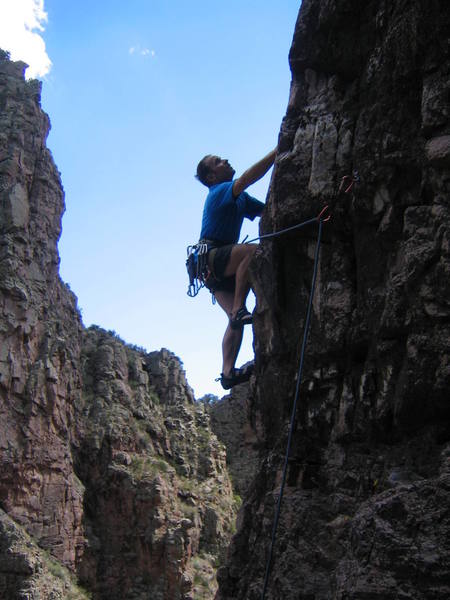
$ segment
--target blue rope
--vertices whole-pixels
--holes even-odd
[[[309,300],[304,331],[295,394],[291,417],[283,474],[272,533],[271,543],[266,568],[264,584],[261,600],[264,600],[267,589],[271,567],[273,551],[275,543],[282,501],[287,474],[288,461],[292,442],[292,438],[301,381],[307,340],[310,324],[312,305],[315,289],[317,275],[320,247],[322,234],[323,220],[319,218],[319,226],[315,254],[314,267]],[[301,226],[316,220],[316,218],[299,225]],[[299,226],[295,226],[289,229],[299,228]],[[268,234],[271,236],[276,234]],[[277,232],[278,234],[283,232]]]
[[[246,242],[245,242],[245,238],[242,243],[247,243],[248,244],[258,240],[269,239],[283,234],[287,232],[299,229],[305,226],[318,221],[317,216],[308,220],[290,227],[284,229],[279,231],[262,235],[255,238]]]

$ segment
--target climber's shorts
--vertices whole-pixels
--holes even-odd
[[[233,245],[231,244],[211,249],[209,253],[208,261],[211,272],[211,275],[205,283],[205,286],[213,293],[219,291],[225,291],[234,293],[235,289],[235,275],[225,277],[224,274],[230,258]]]

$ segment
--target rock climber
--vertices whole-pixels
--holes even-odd
[[[205,285],[214,295],[221,308],[225,311],[229,319],[222,343],[223,364],[220,379],[223,388],[228,389],[249,379],[253,369],[253,363],[241,368],[236,368],[235,364],[242,342],[244,326],[252,323],[252,316],[246,308],[246,301],[250,288],[248,268],[257,247],[255,244],[238,244],[241,229],[244,218],[252,220],[263,212],[264,204],[251,196],[244,190],[263,177],[273,165],[276,154],[276,148],[248,169],[238,179],[233,179],[235,172],[227,160],[214,155],[207,155],[198,163],[196,178],[209,189],[203,212],[200,240],[208,244],[208,265],[210,273]]]

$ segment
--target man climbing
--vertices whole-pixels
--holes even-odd
[[[263,177],[273,165],[277,153],[275,149],[244,172],[239,178],[233,179],[235,172],[228,161],[217,156],[207,155],[199,163],[197,169],[197,179],[210,189],[204,206],[200,239],[208,244],[208,266],[211,274],[206,284],[229,319],[222,344],[223,364],[220,380],[223,388],[228,389],[249,379],[253,369],[253,364],[239,369],[234,367],[242,342],[244,325],[252,323],[252,316],[246,308],[246,300],[250,289],[248,267],[257,247],[255,244],[237,244],[244,218],[254,219],[262,213],[264,204],[249,195],[245,190],[251,185]]]

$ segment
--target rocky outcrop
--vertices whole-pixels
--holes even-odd
[[[260,423],[255,421],[251,412],[251,398],[252,392],[250,384],[246,383],[233,388],[228,395],[211,403],[208,408],[211,418],[211,426],[213,431],[226,448],[226,459],[228,470],[231,476],[234,490],[241,497],[245,495],[257,470],[260,452],[260,442],[257,431]]]
[[[267,233],[315,216],[324,204],[331,204],[333,218],[325,227],[306,363],[270,580],[266,599],[445,599],[450,595],[449,530],[450,374],[449,148],[450,14],[446,3],[436,0],[401,1],[303,0],[290,55],[292,82],[288,110],[280,131],[279,150],[262,229]],[[220,571],[218,599],[260,599],[282,468],[310,282],[317,228],[262,243],[253,273],[257,296],[255,328],[257,382],[251,410],[262,417],[261,447],[266,446],[265,459],[240,512],[238,531],[231,546],[227,566]],[[357,168],[361,179],[349,195],[334,195],[341,178]]]
[[[84,486],[84,520],[86,549],[77,567],[82,583],[99,597],[141,599],[211,598],[215,589],[215,566],[222,556],[234,525],[234,501],[225,461],[225,451],[211,431],[208,414],[203,403],[195,403],[178,359],[166,350],[146,354],[126,346],[112,334],[95,327],[84,332],[82,348],[83,392],[77,418],[83,429],[78,435],[75,470]]]
[[[23,81],[24,63],[11,63],[5,53],[0,54],[0,597],[10,600],[80,599],[183,600],[214,597],[215,573],[234,526],[235,506],[223,448],[211,431],[209,416],[203,404],[195,402],[178,358],[166,350],[151,353],[126,345],[115,334],[96,327],[83,328],[75,297],[59,277],[58,245],[64,201],[60,177],[45,143],[50,120],[40,109],[40,83]],[[79,580],[87,592],[77,586]]]
[[[51,598],[55,600],[89,600],[89,594],[76,584],[76,578],[47,552],[40,548],[36,544],[17,523],[10,518],[0,508],[0,598],[7,600],[13,599],[26,600],[37,598]]]

